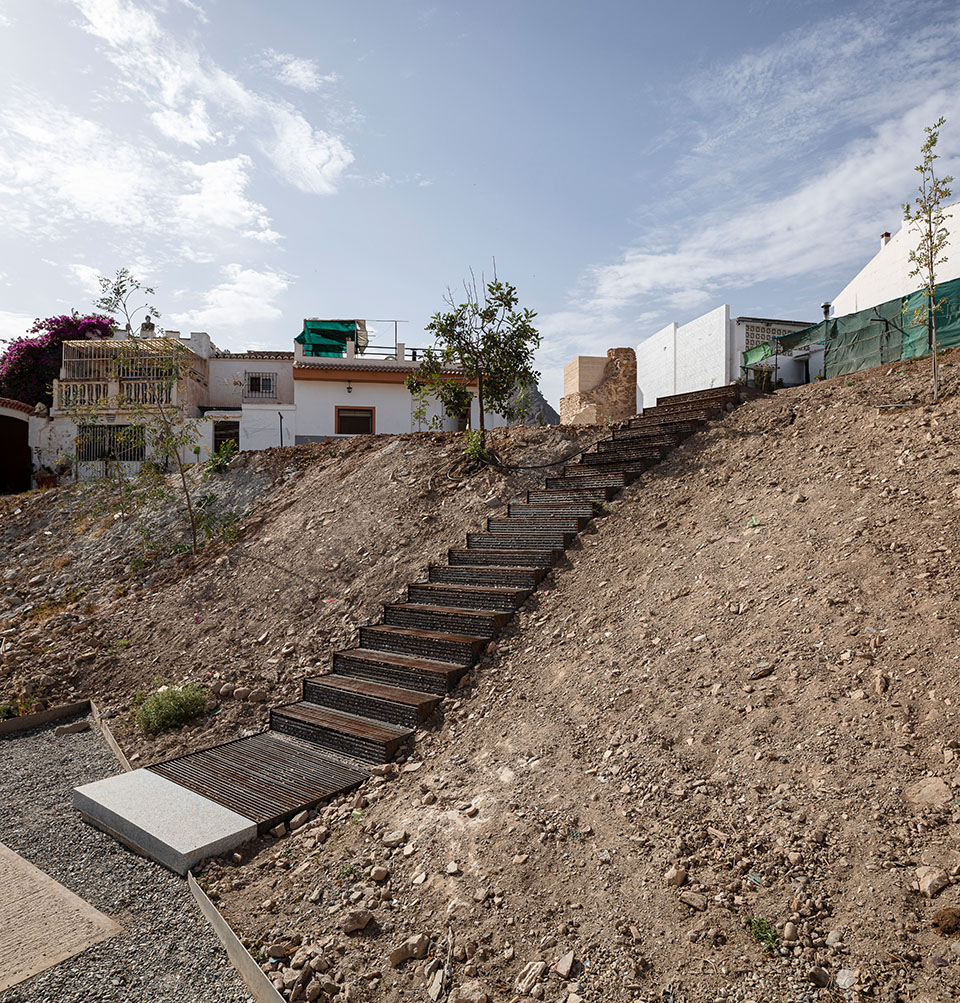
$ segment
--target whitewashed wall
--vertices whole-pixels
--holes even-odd
[[[724,385],[730,381],[730,335],[729,306],[723,305],[684,325],[672,323],[637,345],[637,378],[639,389],[638,406],[648,408],[655,406],[657,398]]]
[[[863,310],[914,291],[921,285],[919,278],[909,274],[913,267],[909,261],[909,254],[917,245],[917,234],[902,226],[864,267],[832,300],[832,316],[839,316]],[[960,239],[957,248],[951,248],[949,242],[946,251],[947,260],[937,271],[938,282],[960,278]],[[956,233],[955,219],[960,222],[960,202],[945,211],[947,230]]]
[[[295,380],[295,390],[297,434],[302,437],[319,437],[336,436],[335,423],[335,409],[339,407],[360,408],[375,408],[375,434],[397,434],[431,429],[431,418],[442,413],[435,401],[429,401],[426,419],[418,425],[413,419],[413,401],[411,395],[402,384],[362,383],[352,379],[352,393],[347,394],[345,383],[319,380]],[[501,416],[491,412],[485,412],[485,427],[492,428],[507,424]],[[459,425],[455,420],[443,415],[442,428],[447,431],[455,431]],[[480,414],[475,396],[471,410],[471,422],[475,428]]]

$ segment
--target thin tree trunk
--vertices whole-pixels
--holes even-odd
[[[484,411],[483,384],[483,377],[478,372],[478,397],[479,419],[480,442],[481,448],[485,449],[485,434]]]

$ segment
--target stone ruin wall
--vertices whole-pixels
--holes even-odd
[[[575,388],[561,399],[561,424],[608,424],[625,420],[637,414],[636,396],[637,368],[635,352],[630,348],[614,348],[607,351],[607,360],[599,380],[594,386],[584,389],[577,386],[576,368],[572,374]],[[578,359],[569,365],[577,368]]]

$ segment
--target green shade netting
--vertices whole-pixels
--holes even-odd
[[[316,357],[344,357],[347,340],[353,340],[361,353],[368,343],[365,321],[317,320],[306,319],[304,323],[304,329],[295,341],[304,346],[304,355]]]
[[[939,349],[951,348],[960,345],[960,279],[937,284],[936,297],[939,307],[936,312],[937,345]],[[916,310],[923,307],[925,302],[925,291],[917,291],[903,299],[902,322],[904,331],[902,359],[908,359],[917,357],[931,352],[928,327],[924,319],[917,323]]]
[[[928,326],[925,318],[917,319],[916,311],[924,306],[926,292],[919,290],[907,296],[890,300],[871,308],[827,320],[810,327],[770,341],[743,353],[743,366],[755,365],[778,352],[783,353],[804,344],[824,343],[824,373],[827,378],[852,374],[862,370],[928,354],[931,350]],[[960,346],[960,279],[937,284],[936,297],[939,307],[936,313],[937,341],[940,350]]]

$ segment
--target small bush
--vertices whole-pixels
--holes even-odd
[[[465,438],[464,457],[473,462],[483,463],[487,462],[490,458],[488,451],[484,448],[484,440],[483,433],[479,430],[466,430],[464,434]]]
[[[203,478],[205,479],[212,474],[218,474],[223,472],[227,467],[237,452],[237,445],[234,440],[228,439],[223,442],[214,453],[210,456],[203,474]]]
[[[204,712],[208,698],[208,692],[205,688],[193,683],[187,683],[180,687],[170,686],[161,689],[139,702],[135,715],[136,724],[143,732],[154,733],[180,726]]]
[[[750,934],[755,941],[768,950],[776,950],[780,943],[780,936],[773,923],[762,917],[749,917],[746,922]]]

